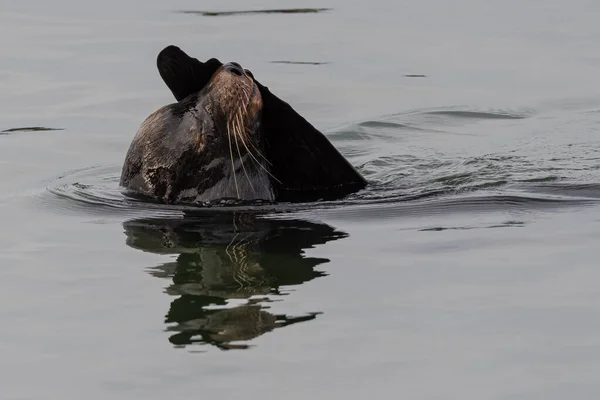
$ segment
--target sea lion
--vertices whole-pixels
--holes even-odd
[[[128,150],[122,170],[120,184],[131,191],[152,197],[166,203],[197,203],[229,198],[244,200],[288,201],[307,201],[339,199],[364,188],[367,182],[335,148],[326,137],[303,118],[288,104],[278,98],[256,80],[250,71],[233,62],[224,64],[213,58],[204,63],[189,56],[176,46],[168,46],[160,52],[157,58],[157,67],[162,78],[178,102],[161,108],[149,116],[142,124]]]

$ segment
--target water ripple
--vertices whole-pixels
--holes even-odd
[[[553,140],[554,131],[547,131],[541,123],[548,120],[547,116],[538,120],[535,113],[500,110],[475,110],[448,108],[398,114],[378,119],[365,120],[328,134],[332,141],[364,175],[370,183],[368,188],[343,200],[305,204],[267,204],[222,202],[197,206],[181,206],[165,205],[126,195],[118,185],[120,166],[100,166],[70,172],[56,179],[48,188],[48,192],[41,200],[46,207],[62,213],[73,212],[175,215],[210,208],[211,212],[241,210],[262,213],[284,213],[305,211],[354,209],[368,207],[371,216],[390,212],[390,206],[399,213],[428,215],[440,212],[487,211],[516,208],[533,210],[561,206],[576,206],[597,203],[600,199],[598,151],[591,140],[573,137],[569,142]],[[444,119],[431,122],[431,116],[455,119],[478,119],[491,121],[492,133],[486,141],[451,137],[447,133],[452,124]],[[514,138],[505,139],[516,127],[502,123],[510,120],[531,120],[536,129],[542,129],[541,134],[531,133],[525,141],[515,143]],[[460,133],[470,134],[469,127],[464,127]]]
[[[528,117],[528,115],[523,113],[513,113],[501,111],[495,112],[480,112],[472,111],[450,110],[446,111],[443,110],[439,111],[432,111],[421,113],[427,115],[439,115],[456,118],[481,119],[523,119]]]
[[[565,206],[579,206],[600,203],[600,184],[577,185],[554,183],[510,185],[506,182],[475,182],[472,186],[462,190],[457,188],[462,180],[466,180],[468,176],[455,177],[455,180],[447,180],[438,188],[407,188],[403,190],[396,187],[375,184],[363,191],[340,201],[300,204],[281,203],[275,204],[240,203],[227,203],[195,206],[187,205],[167,205],[126,196],[118,186],[118,178],[114,174],[102,175],[111,169],[98,167],[65,175],[48,188],[48,193],[41,200],[45,208],[64,214],[83,212],[95,215],[124,215],[128,217],[141,215],[166,216],[174,216],[199,212],[233,212],[242,211],[247,213],[268,214],[286,214],[291,212],[326,211],[347,212],[349,217],[354,215],[354,210],[360,209],[363,216],[377,217],[380,213],[400,215],[422,216],[456,212],[477,212],[507,210],[515,208],[537,210]]]

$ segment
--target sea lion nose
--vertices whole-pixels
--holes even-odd
[[[243,76],[244,74],[242,67],[237,63],[233,62],[230,62],[226,67],[228,71],[234,73],[234,74],[239,76]]]

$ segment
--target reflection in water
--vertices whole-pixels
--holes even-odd
[[[124,226],[128,245],[134,248],[159,254],[177,254],[176,260],[151,269],[150,273],[157,277],[172,279],[172,284],[166,289],[168,294],[177,297],[171,304],[166,320],[169,331],[176,332],[168,339],[175,345],[183,346],[194,343],[210,343],[222,349],[247,348],[248,345],[233,342],[248,341],[274,329],[295,323],[314,319],[318,312],[300,316],[273,314],[268,311],[268,304],[274,300],[269,295],[282,296],[281,287],[301,284],[325,274],[314,269],[318,265],[330,261],[326,259],[304,257],[304,249],[333,240],[344,238],[348,235],[327,225],[298,220],[279,220],[265,219],[256,214],[248,213],[216,213],[192,214],[180,219],[138,219],[125,222]],[[246,299],[243,305],[231,306],[231,299]]]

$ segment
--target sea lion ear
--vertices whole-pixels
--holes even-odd
[[[178,102],[193,93],[200,91],[208,82],[212,76],[222,64],[219,60],[212,58],[205,63],[201,62],[195,58],[189,56],[177,46],[169,45],[160,52],[157,57],[157,66],[160,76],[169,88]]]

